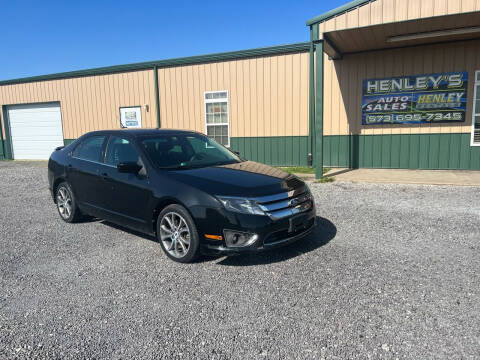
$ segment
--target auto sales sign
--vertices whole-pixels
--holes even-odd
[[[466,110],[468,77],[468,72],[452,72],[450,73],[442,73],[378,79],[367,79],[363,81],[362,121],[362,125],[432,123],[443,122],[464,122]]]

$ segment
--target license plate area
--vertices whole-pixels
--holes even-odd
[[[295,232],[306,229],[308,225],[308,216],[305,214],[301,214],[290,218],[289,221],[289,227],[288,232],[290,233]]]

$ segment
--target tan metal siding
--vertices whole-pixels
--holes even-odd
[[[429,17],[471,12],[476,11],[480,11],[480,0],[376,0],[329,19],[319,24],[318,23],[320,38],[324,32],[375,25],[387,23]]]
[[[63,130],[63,135],[66,140],[76,138],[89,131],[103,129],[119,128],[119,108],[125,106],[142,106],[142,121],[143,127],[156,127],[154,87],[153,89],[153,72],[150,70],[125,73],[35,82],[20,84],[0,86],[0,105],[47,102],[56,101],[61,102]],[[149,111],[147,112],[144,105],[149,105]]]
[[[471,129],[471,115],[475,70],[480,70],[480,40],[475,40],[455,43],[406,48],[347,55],[341,60],[328,60],[328,56],[324,54],[324,135],[370,134],[408,134],[431,133],[469,133]],[[379,125],[361,126],[362,79],[443,72],[468,71],[469,75],[468,96],[466,122],[459,124],[427,124]]]
[[[204,64],[158,69],[160,89],[160,105],[162,127],[188,129],[205,132],[204,92],[225,90],[229,91],[230,129],[230,136],[235,137],[291,136],[308,136],[308,75],[309,53],[291,54]]]
[[[309,72],[309,53],[299,53],[230,61],[158,69],[160,101],[161,125],[166,128],[190,129],[205,132],[204,91],[229,90],[230,120],[230,136],[235,137],[287,136],[308,136]],[[142,127],[156,127],[154,83],[152,70],[83,77],[0,86],[0,105],[60,101],[62,111],[63,133],[65,139],[74,139],[91,130],[119,128],[119,106],[142,106]],[[149,105],[149,112],[145,110],[144,104]]]

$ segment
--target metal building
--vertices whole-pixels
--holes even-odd
[[[125,65],[12,80],[0,82],[0,102],[3,112],[2,120],[4,157],[16,159],[46,159],[54,147],[69,142],[90,130],[121,128],[121,115],[135,116],[138,123],[134,126],[189,129],[207,133],[224,144],[240,151],[246,157],[270,164],[291,165],[307,163],[307,152],[309,92],[309,42],[290,45],[129,65]]]
[[[322,166],[388,168],[435,169],[480,169],[480,0],[357,0],[307,21],[310,31],[310,42],[233,52],[133,64],[10,80],[0,82],[1,130],[0,159],[46,159],[54,147],[70,142],[87,131],[125,127],[151,127],[191,129],[206,133],[250,159],[274,165],[315,165],[319,174]]]
[[[384,168],[437,169],[480,169],[480,0],[357,0],[307,21],[311,31],[311,39],[314,44],[317,73],[323,74],[316,78],[317,94],[311,106],[316,106],[317,160],[328,166]],[[376,97],[383,100],[408,95],[408,109],[368,112],[367,105]],[[399,92],[399,86],[389,90],[387,85],[407,80],[411,83],[419,80],[421,86]],[[462,84],[453,88],[445,78],[436,86],[431,82],[450,75],[462,76]],[[457,103],[442,104],[443,94],[464,94]],[[382,81],[387,87],[368,94],[367,85]]]

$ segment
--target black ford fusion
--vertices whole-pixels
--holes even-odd
[[[229,255],[272,248],[293,242],[309,234],[315,225],[315,206],[309,188],[302,180],[281,170],[258,163],[246,160],[202,134],[190,131],[142,129],[101,131],[87,133],[66,147],[59,148],[51,155],[48,166],[49,186],[60,216],[65,222],[76,222],[87,216],[97,217],[142,232],[155,235],[167,256],[178,262],[191,262],[201,253],[212,253]]]

